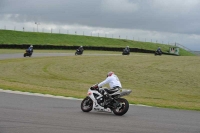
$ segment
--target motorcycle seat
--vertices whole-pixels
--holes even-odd
[[[112,89],[105,89],[105,90],[108,94],[112,94],[120,90],[120,88],[121,87],[117,86]]]

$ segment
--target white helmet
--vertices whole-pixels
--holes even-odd
[[[109,73],[108,71],[107,77],[112,75],[113,74],[115,73],[111,71]]]
[[[32,45],[29,47],[34,47]]]
[[[128,46],[127,46],[128,48],[130,47]]]

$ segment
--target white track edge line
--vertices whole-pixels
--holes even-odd
[[[36,96],[45,97],[54,98],[61,99],[76,100],[84,100],[82,99],[71,97],[58,96],[47,94],[36,93],[26,92],[18,91],[8,90],[0,89],[0,92],[8,93],[17,94],[25,95]],[[151,106],[139,104],[128,104],[131,105],[138,106],[149,107],[153,107]]]

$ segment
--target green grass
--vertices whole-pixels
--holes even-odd
[[[79,56],[57,57],[25,58],[0,60],[0,88],[7,89],[41,93],[66,96],[70,96],[79,98],[83,98],[86,96],[87,90],[90,86],[105,79],[106,77],[106,73],[113,70],[121,80],[123,88],[131,89],[132,93],[128,96],[126,96],[130,103],[150,105],[153,106],[173,108],[195,110],[200,110],[200,68],[200,58],[197,56],[155,56],[151,54],[132,54],[129,56],[124,56],[120,55],[100,56]]]
[[[84,36],[78,35],[58,34],[45,33],[31,32],[12,31],[8,30],[0,30],[0,44],[28,44],[39,45],[43,44],[44,45],[46,44],[51,45],[70,46],[97,46],[116,47],[120,47],[125,48],[123,47],[129,46],[132,48],[137,48],[151,50],[155,50],[159,47],[161,47],[162,51],[167,52],[169,49],[170,45],[160,44],[159,43],[143,42],[129,40],[121,39],[117,39],[98,37]],[[195,55],[183,49],[180,49],[180,55]]]

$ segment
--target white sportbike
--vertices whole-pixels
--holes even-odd
[[[121,88],[120,93],[112,93],[111,95],[108,89],[105,89],[105,90],[109,97],[105,97],[105,95],[102,95],[99,91],[99,89],[95,89],[92,87],[88,89],[88,96],[86,98],[85,97],[81,103],[81,108],[83,112],[90,112],[91,110],[107,112],[114,113],[116,115],[122,116],[123,115],[127,112],[129,108],[129,104],[127,100],[123,98],[120,97],[127,95],[128,95],[133,91],[129,90],[122,89]]]

